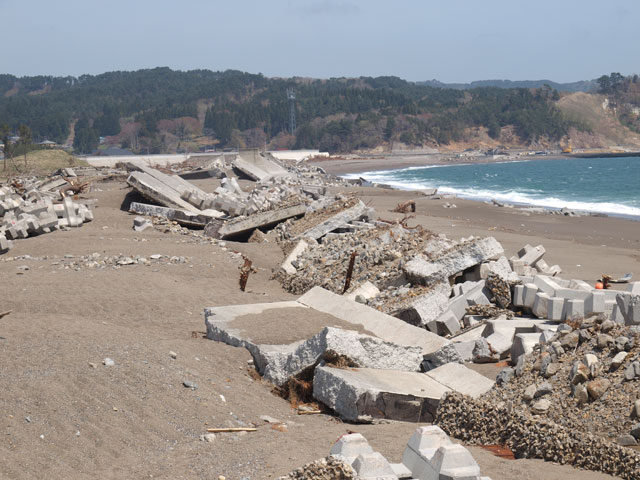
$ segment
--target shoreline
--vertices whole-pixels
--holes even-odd
[[[470,165],[549,161],[576,158],[589,158],[580,156],[555,155],[496,158],[485,157],[471,162],[466,158],[455,159],[443,158],[441,154],[429,154],[432,158],[426,162],[423,158],[410,157],[393,159],[385,157],[380,159],[385,161],[384,165],[377,162],[378,159],[369,158],[347,159],[340,159],[310,162],[324,169],[327,173],[348,179],[366,179],[358,174],[381,172],[389,172],[413,168],[440,166],[457,166]],[[439,187],[429,187],[425,186],[424,189],[437,188],[439,195],[452,196],[448,199],[463,199],[469,201],[481,203],[498,203],[522,210],[533,209],[540,209],[546,212],[559,212],[565,209],[583,216],[595,217],[618,218],[636,222],[640,221],[640,215],[625,214],[577,208],[543,205],[536,203],[520,202],[494,198],[460,194],[455,192],[441,191]],[[375,185],[390,189],[411,192],[418,192],[422,189],[390,183],[378,182],[370,182]]]

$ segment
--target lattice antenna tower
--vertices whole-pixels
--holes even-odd
[[[294,89],[287,89],[286,94],[287,92],[287,97],[289,104],[289,131],[291,135],[295,134],[296,126],[296,120],[295,115],[296,111],[295,106],[296,94]]]

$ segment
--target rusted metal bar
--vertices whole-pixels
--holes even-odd
[[[357,254],[358,253],[354,251],[351,255],[348,268],[346,275],[345,283],[344,288],[342,294],[346,293],[350,286],[353,272],[354,265]]]

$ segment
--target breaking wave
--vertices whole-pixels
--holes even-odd
[[[569,199],[551,195],[543,190],[534,188],[502,189],[497,188],[494,190],[448,184],[444,181],[421,179],[419,174],[413,175],[407,175],[410,171],[434,168],[453,167],[446,165],[436,165],[424,167],[411,167],[399,170],[392,170],[365,172],[345,175],[344,177],[352,179],[363,178],[374,183],[383,183],[399,189],[408,190],[418,190],[428,188],[438,188],[438,193],[453,194],[461,198],[479,201],[489,201],[494,200],[504,203],[523,206],[539,207],[557,210],[564,208],[577,211],[628,217],[640,217],[640,203],[634,200],[632,205],[622,203],[603,201],[592,201],[577,198]]]

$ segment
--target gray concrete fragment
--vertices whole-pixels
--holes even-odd
[[[352,465],[358,476],[358,479],[367,480],[399,480],[386,458],[377,452],[368,454],[361,454],[357,457]]]
[[[133,229],[138,232],[143,231],[148,228],[152,228],[153,226],[152,222],[150,220],[140,216],[136,216],[134,219],[133,225]]]
[[[376,297],[380,292],[380,291],[374,284],[369,281],[366,281],[351,292],[345,295],[348,299],[356,301],[356,298],[360,296],[365,300],[371,299]]]
[[[216,219],[209,222],[205,228],[205,235],[215,238],[222,239],[227,239],[248,234],[258,228],[268,228],[282,222],[287,219],[304,215],[306,209],[306,205],[297,205],[284,208],[258,213],[244,217],[241,217],[225,222]]]
[[[422,364],[425,371],[431,370],[446,364],[454,362],[462,364],[464,361],[457,348],[457,344],[451,343],[430,354],[424,356],[424,360]]]
[[[408,278],[414,284],[429,285],[434,282],[447,280],[452,276],[482,262],[498,257],[504,253],[502,246],[492,236],[481,239],[474,239],[461,244],[450,250],[440,257],[434,260],[428,260],[420,256],[414,258],[405,265],[405,272]]]
[[[439,282],[428,292],[420,296],[416,299],[408,306],[394,313],[394,316],[412,325],[424,327],[437,319],[448,310],[451,288],[447,282]]]
[[[640,324],[640,295],[630,294],[625,295],[620,294],[616,298],[617,304],[624,319],[625,326]]]
[[[316,240],[352,221],[358,220],[367,215],[368,210],[365,204],[361,200],[357,204],[347,209],[340,212],[326,220],[300,234],[295,238],[312,238]]]
[[[423,329],[408,324],[399,319],[392,317],[367,306],[358,303],[319,287],[315,287],[297,300],[302,304],[314,308],[322,312],[330,314],[345,321],[363,326],[368,331],[374,335],[386,341],[400,345],[421,347],[425,355],[436,351],[451,341]]]
[[[199,213],[200,210],[182,199],[179,192],[159,180],[144,172],[132,172],[128,178],[127,183],[139,192],[144,197],[165,207],[182,209],[191,212]]]
[[[385,418],[403,421],[422,422],[430,422],[434,418],[440,399],[449,389],[422,373],[366,369],[340,369],[329,367],[316,367],[313,385],[313,394],[315,398],[335,411],[345,420],[370,422],[373,418]]]
[[[275,178],[288,176],[290,174],[283,167],[255,149],[241,149],[236,157],[232,162],[232,166],[253,180],[261,182],[271,181]]]
[[[135,202],[130,202],[129,211],[137,214],[162,217],[174,221],[184,226],[204,227],[208,223],[214,219],[223,216],[222,212],[211,210],[205,210],[197,213],[189,211]]]
[[[347,357],[360,367],[394,370],[411,371],[419,371],[423,356],[420,347],[410,347],[393,344],[368,335],[364,335],[353,331],[330,327],[326,327],[323,331],[298,345],[292,352],[268,352],[261,353],[267,361],[264,371],[264,378],[276,385],[283,385],[290,377],[315,364],[321,360],[325,352]]]
[[[291,251],[282,264],[281,267],[285,272],[291,275],[295,274],[297,270],[293,265],[293,263],[301,254],[307,250],[309,246],[307,242],[301,239]]]
[[[428,376],[451,390],[476,398],[490,390],[496,382],[459,363],[449,363],[430,370],[424,374]]]

